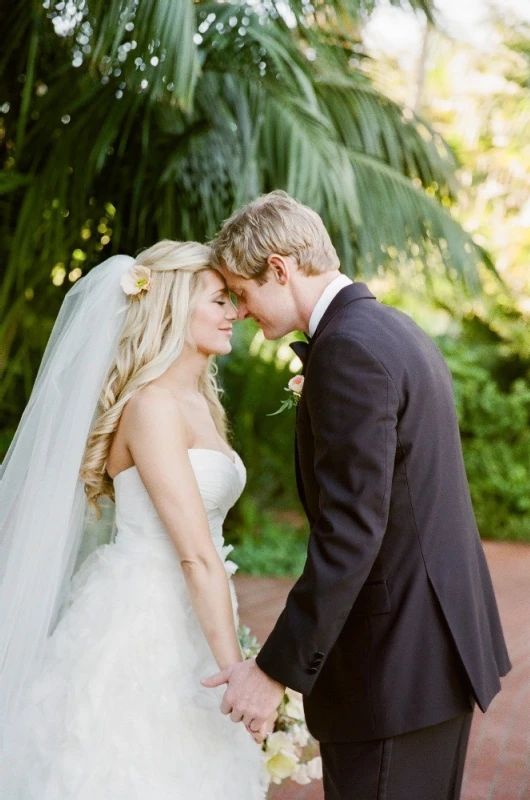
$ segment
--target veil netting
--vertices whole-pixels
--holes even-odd
[[[97,415],[98,400],[104,381],[115,356],[125,318],[127,297],[120,285],[122,275],[135,261],[129,256],[118,255],[108,259],[78,280],[65,296],[45,351],[30,398],[0,470],[0,728],[4,736],[9,736],[9,721],[16,713],[25,683],[38,665],[46,639],[56,624],[76,565],[91,548],[90,539],[94,537],[94,526],[87,511],[86,495],[79,473],[88,435]],[[4,750],[0,737],[0,757]]]

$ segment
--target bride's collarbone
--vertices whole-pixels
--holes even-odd
[[[184,409],[181,407],[186,425],[188,437],[188,450],[194,450],[217,451],[233,460],[233,452],[226,440],[220,436],[212,417],[207,406],[204,408],[189,408]]]
[[[189,451],[201,451],[219,453],[225,456],[232,461],[234,461],[234,451],[227,446],[226,442],[221,443],[217,442],[211,442],[207,443],[201,442],[196,442],[189,446]]]
[[[182,413],[187,430],[188,450],[198,450],[219,452],[231,460],[234,461],[234,453],[229,444],[219,435],[205,399],[202,395],[198,398],[187,396],[185,400],[171,392]],[[111,446],[107,463],[107,472],[111,478],[121,472],[135,466],[128,444],[128,439],[133,433],[128,424],[128,415],[124,413],[119,422]]]

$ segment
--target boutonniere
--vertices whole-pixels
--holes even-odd
[[[304,375],[297,375],[290,380],[287,387],[283,390],[290,393],[290,396],[285,400],[283,402],[277,411],[267,415],[268,416],[274,416],[282,412],[286,409],[289,409],[298,404],[302,393],[304,382]]]

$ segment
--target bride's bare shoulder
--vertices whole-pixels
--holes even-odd
[[[184,430],[186,426],[184,418],[178,401],[168,388],[154,384],[149,384],[136,393],[125,405],[122,416],[124,422],[127,426],[131,425],[136,428],[137,426],[154,428],[162,424],[176,426]]]

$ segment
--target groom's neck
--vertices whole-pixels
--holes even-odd
[[[329,284],[341,275],[340,270],[331,270],[320,274],[311,276],[304,275],[300,273],[297,277],[295,289],[295,300],[297,307],[299,322],[299,329],[309,335],[309,324],[311,316],[318,301]]]

